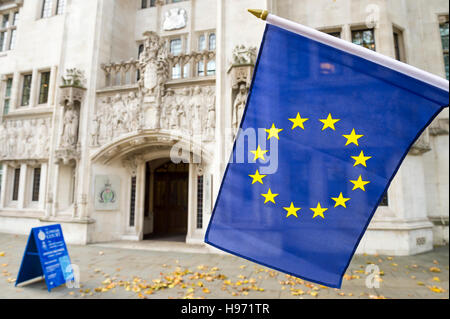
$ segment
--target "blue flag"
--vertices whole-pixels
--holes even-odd
[[[288,274],[327,286],[340,288],[343,276],[360,241],[376,209],[409,149],[422,132],[448,103],[448,92],[381,65],[272,25],[267,24],[255,69],[249,96],[239,132],[222,183],[205,237],[206,243],[233,254]],[[255,130],[258,139],[252,138]]]

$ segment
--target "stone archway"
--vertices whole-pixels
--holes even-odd
[[[121,238],[128,240],[142,240],[147,239],[149,234],[153,233],[154,222],[158,222],[158,212],[147,207],[153,202],[153,198],[149,200],[148,197],[153,196],[152,190],[148,190],[148,183],[149,179],[147,165],[151,162],[153,171],[171,159],[177,167],[184,167],[183,172],[184,176],[178,183],[175,178],[174,184],[184,184],[188,199],[181,219],[183,223],[177,225],[176,220],[164,221],[164,217],[159,216],[163,226],[156,225],[156,233],[167,235],[179,233],[183,242],[194,243],[201,242],[203,229],[198,227],[197,218],[198,220],[197,193],[199,176],[205,171],[211,161],[211,154],[188,136],[180,136],[167,132],[149,130],[133,135],[128,135],[104,146],[91,155],[91,159],[94,166],[92,170],[95,177],[97,164],[101,170],[121,175],[123,200],[120,209],[120,219],[123,223],[119,230]],[[166,185],[172,180],[170,176],[166,176]],[[157,207],[162,211],[165,207]],[[208,202],[212,201],[208,196]],[[165,230],[164,225],[169,226]],[[178,153],[177,149],[183,150]],[[161,238],[155,240],[166,240]],[[170,208],[176,210],[174,206]]]

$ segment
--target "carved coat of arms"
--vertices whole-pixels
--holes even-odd
[[[112,189],[111,184],[108,179],[105,184],[103,189],[100,191],[99,196],[99,202],[104,204],[113,203],[114,203],[116,199],[116,195],[114,190]]]
[[[175,30],[180,29],[185,27],[187,23],[187,13],[185,9],[181,8],[174,8],[165,12],[165,16],[163,24],[163,29],[166,31]]]

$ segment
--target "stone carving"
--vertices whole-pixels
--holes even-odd
[[[27,159],[35,158],[40,159],[48,158],[49,154],[49,135],[51,123],[50,118],[43,118],[39,119],[9,120],[0,124],[0,159],[4,160]]]
[[[85,78],[83,72],[75,68],[71,69],[66,69],[66,73],[62,78],[62,82],[63,82],[62,86],[64,87],[68,86],[82,88],[84,87]]]
[[[426,129],[421,135],[415,142],[409,151],[410,156],[411,155],[420,155],[427,152],[431,150],[429,129]]]
[[[171,89],[167,89],[167,94],[163,100],[161,116],[161,129],[184,131],[192,135],[201,135],[205,141],[214,138],[215,122],[215,91],[210,86],[204,87],[197,86],[192,88],[184,88],[175,90]]]
[[[78,133],[79,115],[77,110],[74,105],[69,105],[64,111],[63,121],[64,125],[61,137],[61,147],[66,148],[64,147],[70,148],[76,145],[78,141]]]
[[[207,129],[206,133],[207,139],[214,139],[215,134],[216,120],[216,107],[215,109],[216,101],[215,92],[210,88],[212,87],[208,87],[206,93],[206,100],[207,114],[206,129]]]
[[[163,94],[161,86],[165,84],[169,76],[169,67],[167,60],[168,52],[165,44],[155,32],[147,32],[143,34],[146,38],[144,44],[144,50],[141,54],[139,60],[139,69],[143,75],[140,81],[140,89],[144,91],[144,93],[158,96]]]
[[[187,23],[187,12],[185,9],[181,8],[174,8],[165,12],[164,16],[163,29],[163,30],[168,31],[181,29],[185,27]]]
[[[232,64],[235,65],[251,64],[254,65],[256,60],[257,55],[257,51],[256,47],[248,47],[248,48],[244,45],[237,45],[233,50],[232,55],[233,53],[233,60]]]
[[[132,132],[136,132],[142,128],[142,116],[140,99],[135,92],[130,92],[130,93],[122,95],[118,93],[112,97],[106,97],[99,103],[97,111],[92,120],[90,132],[91,138],[91,146],[96,147],[109,142],[122,135]]]
[[[81,109],[85,92],[85,90],[82,86],[83,80],[82,72],[75,69],[71,69],[66,72],[67,75],[64,79],[64,85],[60,86],[60,104],[62,108],[62,114],[60,120],[62,123],[62,129],[60,132],[60,139],[58,147],[55,151],[55,162],[58,163],[62,160],[65,165],[72,161],[77,162],[80,157],[81,147],[79,140],[79,128]]]
[[[247,100],[247,97],[251,81],[254,65],[256,60],[257,52],[256,47],[247,47],[244,45],[237,45],[233,51],[233,60],[229,72],[231,76],[231,84],[233,91],[232,96],[234,97],[232,111],[232,127],[235,131],[235,135],[240,124]]]
[[[241,83],[239,87],[239,90],[237,95],[234,101],[233,108],[233,120],[232,125],[235,130],[237,130],[240,124],[241,119],[246,105],[248,93],[248,89],[245,83]]]
[[[191,135],[201,135],[204,140],[210,140],[214,139],[215,133],[216,109],[215,100],[215,92],[214,87],[208,86],[201,87],[197,86],[176,89],[168,88],[161,101],[158,129],[171,130],[179,132],[184,132]],[[142,106],[146,103],[141,103],[142,99],[138,94],[132,92],[127,94],[118,94],[104,97],[98,101],[97,109],[90,126],[91,146],[96,147],[109,143],[126,134],[139,131],[145,129],[156,129],[143,118]]]
[[[90,128],[91,146],[95,147],[99,146],[99,142],[100,126],[100,115],[96,114],[93,117],[92,122]]]

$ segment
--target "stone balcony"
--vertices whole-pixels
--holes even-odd
[[[200,52],[193,52],[185,54],[174,55],[168,54],[167,59],[169,66],[169,76],[168,85],[188,82],[209,81],[215,81],[216,66],[215,59],[216,54],[215,51],[204,51]],[[102,85],[100,86],[99,91],[110,91],[123,89],[137,87],[143,71],[141,69],[139,59],[131,59],[127,61],[114,62],[100,65],[104,73],[104,80]]]

